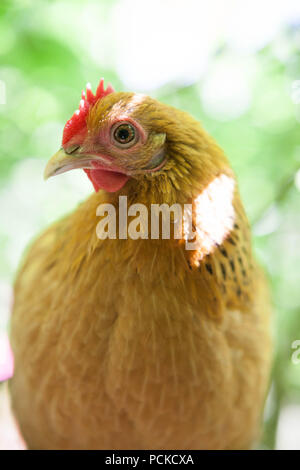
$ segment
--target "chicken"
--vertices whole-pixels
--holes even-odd
[[[47,164],[45,178],[77,168],[84,169],[96,191],[73,212],[51,226],[32,243],[17,274],[11,329],[11,339],[15,362],[15,373],[10,385],[13,409],[28,447],[34,449],[243,449],[252,447],[260,435],[262,410],[268,386],[272,352],[270,329],[270,301],[264,276],[252,255],[250,230],[240,198],[234,174],[223,152],[196,120],[186,113],[163,104],[145,95],[126,92],[115,92],[109,84],[105,91],[102,79],[94,96],[89,85],[83,94],[79,109],[65,125],[61,148]],[[147,224],[152,207],[185,207],[182,225],[170,211],[171,236],[147,236]],[[116,236],[108,237],[103,222],[109,207],[113,207],[117,218]],[[139,218],[134,236],[128,236],[127,230],[137,214],[136,207],[148,209],[148,216]],[[126,198],[129,216],[124,218],[122,203]],[[165,221],[159,210],[160,230]]]

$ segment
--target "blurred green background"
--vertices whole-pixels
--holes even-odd
[[[117,90],[141,91],[188,112],[197,117],[225,150],[237,174],[244,203],[253,227],[256,254],[269,276],[273,297],[276,350],[272,384],[265,411],[265,430],[260,446],[267,448],[300,448],[300,352],[294,361],[292,343],[300,338],[300,37],[300,2],[296,0],[225,1],[173,0],[89,0],[83,1],[1,0],[0,7],[0,304],[0,330],[5,331],[8,323],[12,281],[22,252],[32,236],[61,215],[74,207],[93,190],[84,173],[79,170],[44,183],[42,175],[45,162],[59,148],[64,124],[78,106],[81,90],[89,81],[94,91],[102,75]]]

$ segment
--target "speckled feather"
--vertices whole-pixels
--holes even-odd
[[[196,265],[191,262],[194,252],[185,250],[181,240],[99,240],[96,235],[96,209],[100,202],[110,202],[118,209],[117,199],[120,194],[128,196],[128,205],[133,202],[181,204],[190,202],[219,174],[235,177],[222,151],[194,119],[187,114],[147,98],[132,111],[150,132],[165,132],[168,157],[166,165],[154,174],[135,174],[119,192],[111,194],[101,191],[92,195],[72,213],[46,230],[30,247],[17,276],[11,330],[12,345],[15,356],[15,375],[11,383],[13,408],[28,446],[35,449],[237,449],[251,447],[259,435],[261,415],[269,378],[271,351],[269,315],[270,307],[265,280],[252,255],[250,231],[237,188],[234,195],[235,225],[226,239]],[[88,118],[89,132],[96,126],[96,116],[104,116],[117,104],[125,109],[134,94],[113,93],[93,108]],[[135,168],[142,168],[150,149],[146,147],[144,155],[140,155]]]

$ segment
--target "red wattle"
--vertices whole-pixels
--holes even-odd
[[[100,189],[103,189],[108,192],[115,192],[122,188],[128,180],[130,178],[126,174],[120,173],[114,171],[110,171],[102,169],[85,169],[85,171],[91,181],[96,192]]]

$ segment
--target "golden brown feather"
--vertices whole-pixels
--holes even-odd
[[[197,263],[193,262],[195,251],[186,251],[183,240],[98,240],[95,229],[99,221],[95,211],[101,202],[110,202],[118,209],[118,195],[128,195],[128,206],[135,202],[143,203],[149,208],[152,203],[187,204],[194,200],[219,175],[234,176],[222,151],[192,117],[149,98],[129,93],[112,93],[98,102],[91,110],[87,120],[89,140],[97,131],[100,115],[103,125],[113,114],[126,113],[139,121],[149,136],[143,150],[122,160],[112,149],[110,154],[118,164],[131,169],[132,176],[123,188],[115,193],[100,191],[92,195],[71,214],[47,229],[32,245],[18,274],[15,286],[15,298],[11,329],[12,344],[15,357],[15,374],[11,384],[12,404],[28,446],[35,449],[236,449],[251,447],[259,435],[261,415],[269,378],[271,355],[268,294],[264,278],[252,255],[250,229],[236,187],[233,202],[235,221],[231,232]],[[166,134],[165,150],[168,157],[166,164],[156,173],[142,173],[161,134]]]

